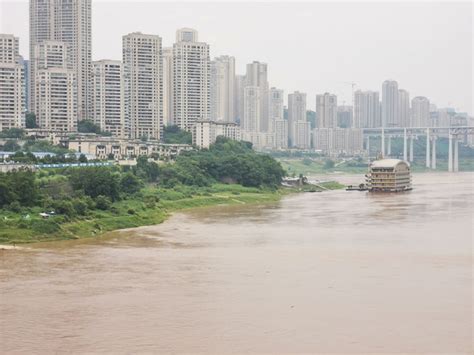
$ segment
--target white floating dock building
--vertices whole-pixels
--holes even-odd
[[[397,159],[382,159],[372,162],[369,168],[369,172],[366,176],[367,180],[367,185],[369,192],[397,192],[412,190],[411,181],[411,177],[410,164],[405,161]]]

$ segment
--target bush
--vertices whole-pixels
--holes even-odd
[[[109,211],[112,213],[117,215],[120,214],[120,210],[116,207],[112,206],[113,207],[110,207]]]
[[[4,206],[8,205],[17,199],[17,197],[14,193],[11,187],[7,182],[1,181],[0,182],[0,209]]]
[[[114,201],[119,199],[120,187],[120,176],[112,171],[111,169],[100,167],[88,167],[86,168],[77,168],[71,171],[70,182],[74,190],[81,190],[88,196],[95,198],[101,195],[106,196]]]
[[[53,207],[55,212],[59,214],[65,215],[71,217],[75,215],[76,211],[71,201],[67,200],[57,200],[53,202]]]
[[[35,231],[44,234],[52,234],[60,230],[60,228],[59,224],[52,220],[34,220],[31,222],[31,226],[30,228]]]
[[[8,151],[15,152],[21,149],[21,148],[16,142],[12,140],[8,140],[3,146],[2,150]]]
[[[141,181],[133,174],[129,172],[121,176],[120,186],[121,190],[121,191],[127,194],[132,194],[137,193],[140,189],[142,185]]]
[[[18,222],[16,226],[19,228],[23,229],[27,229],[30,228],[30,224],[27,221],[23,220],[19,222]]]
[[[87,204],[87,208],[91,210],[95,209],[96,208],[96,204],[94,200],[89,196],[85,196],[83,199],[83,201]]]
[[[156,208],[156,203],[154,201],[150,200],[149,200],[145,202],[145,207],[148,209],[152,209]]]
[[[73,207],[75,211],[78,215],[84,215],[87,213],[88,205],[84,200],[80,199],[74,199],[72,202]]]
[[[111,203],[110,199],[105,196],[101,195],[100,195],[96,197],[95,202],[96,208],[102,210],[106,210],[110,209],[111,205]]]
[[[0,204],[4,205],[16,201],[22,206],[32,206],[36,204],[39,196],[39,189],[35,181],[35,174],[29,170],[25,169],[19,169],[21,170],[4,173],[0,173]]]
[[[192,133],[184,130],[181,130],[178,126],[174,125],[172,126],[166,126],[164,127],[163,136],[163,142],[166,143],[177,144],[175,143],[184,144],[192,144]]]
[[[137,159],[137,165],[132,169],[135,175],[141,179],[149,182],[153,182],[157,181],[157,179],[160,173],[160,169],[158,165],[154,162],[149,162],[148,157],[144,156],[139,156]]]
[[[25,130],[21,128],[10,128],[10,129],[0,132],[0,138],[14,138],[19,139],[24,138],[25,134]]]
[[[12,202],[9,206],[9,209],[13,212],[17,213],[21,212],[21,206],[19,202],[17,201]]]

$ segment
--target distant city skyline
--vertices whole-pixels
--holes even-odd
[[[421,2],[417,3],[331,3],[322,2],[312,3],[168,3],[159,1],[135,2],[119,2],[92,0],[92,60],[107,59],[120,60],[122,56],[122,36],[135,31],[159,35],[163,40],[163,47],[173,45],[176,28],[191,27],[199,31],[200,40],[210,44],[211,59],[223,55],[235,56],[237,74],[245,74],[245,65],[256,60],[268,64],[269,85],[283,89],[286,104],[287,95],[294,91],[307,92],[307,108],[315,110],[316,95],[330,92],[338,96],[338,104],[352,104],[350,81],[358,84],[354,89],[382,91],[382,81],[392,78],[413,97],[424,96],[439,107],[450,107],[472,114],[472,4],[468,2],[450,3]],[[28,0],[10,1],[0,0],[0,33],[12,33],[20,38],[20,54],[28,58]]]

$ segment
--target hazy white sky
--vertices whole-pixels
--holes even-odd
[[[237,73],[244,73],[246,63],[256,60],[268,63],[270,85],[285,89],[285,94],[297,90],[308,93],[308,109],[315,109],[315,94],[327,91],[338,95],[340,103],[351,104],[351,87],[346,82],[355,81],[358,88],[380,91],[382,82],[388,78],[398,80],[400,87],[409,91],[411,98],[420,95],[426,96],[440,107],[450,106],[473,114],[473,6],[471,2],[308,2],[185,2],[92,0],[93,59],[121,59],[121,36],[135,30],[162,36],[164,46],[170,46],[174,41],[176,28],[193,27],[199,31],[199,39],[211,44],[211,57],[225,54],[237,57]],[[0,32],[14,34],[20,37],[21,54],[28,58],[28,0],[0,0]]]

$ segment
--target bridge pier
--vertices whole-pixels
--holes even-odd
[[[454,139],[454,166],[453,168],[454,172],[458,172],[459,170],[458,152],[459,148],[459,143],[458,139]]]
[[[367,156],[370,158],[370,136],[367,136],[366,148],[367,152]]]
[[[453,138],[450,132],[447,134],[449,135],[448,154],[448,170],[449,172],[453,172]]]
[[[412,135],[410,138],[410,149],[409,158],[409,162],[413,162],[414,160],[414,138]]]
[[[403,146],[403,160],[406,161],[407,161],[407,131],[405,127],[404,129]]]
[[[387,141],[387,156],[389,157],[391,154],[391,136],[388,136]]]
[[[436,170],[436,142],[437,138],[434,136],[433,135],[432,144],[432,153],[431,164],[431,168],[434,170]]]
[[[429,128],[427,128],[426,133],[426,167],[429,168],[430,168],[430,135]]]
[[[381,152],[383,159],[385,156],[385,135],[384,128],[382,128],[381,146]]]

